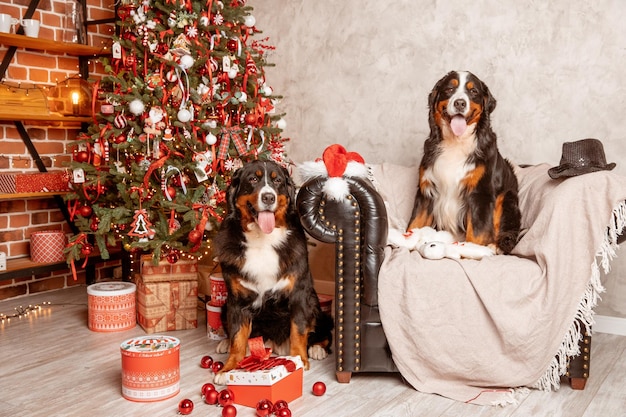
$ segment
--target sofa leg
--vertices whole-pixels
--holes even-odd
[[[352,372],[344,371],[337,371],[336,374],[336,378],[339,383],[350,383]]]
[[[570,385],[573,390],[584,390],[586,385],[587,379],[588,378],[579,377],[575,378],[570,378]]]

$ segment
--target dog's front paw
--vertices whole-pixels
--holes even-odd
[[[222,339],[218,344],[215,349],[216,353],[220,354],[229,353],[230,343],[229,339]]]
[[[227,383],[227,376],[225,372],[219,372],[215,374],[214,379],[214,384],[219,385],[226,385]]]
[[[313,345],[308,348],[308,357],[317,360],[321,360],[325,359],[328,355],[328,353],[324,348],[319,345]]]

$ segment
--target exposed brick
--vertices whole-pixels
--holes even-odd
[[[5,155],[22,155],[26,153],[26,148],[23,142],[19,141],[7,140],[0,140],[0,145],[2,149],[2,153]]]
[[[32,225],[38,225],[45,224],[49,223],[49,212],[45,211],[47,212],[42,212],[32,213],[31,216],[31,221]]]
[[[5,229],[8,227],[9,221],[9,216],[7,215],[0,215],[0,229]]]
[[[38,199],[33,199],[27,200],[27,210],[30,211],[42,210],[46,209],[57,208],[56,201],[52,198],[42,198]]]
[[[20,52],[22,53],[16,54],[17,58],[18,64],[23,65],[28,67],[47,68],[56,68],[57,58],[53,55],[47,55],[36,53],[24,52]]]
[[[5,242],[9,242],[23,240],[24,238],[24,234],[23,230],[6,230],[4,231],[0,231],[0,241]]]
[[[25,241],[13,242],[10,243],[9,252],[9,256],[11,257],[30,256],[30,246],[29,241]]]
[[[13,214],[10,216],[10,220],[9,227],[14,228],[22,228],[28,226],[30,223],[30,217],[29,215],[24,213],[25,214]],[[0,220],[0,227],[2,227],[2,223]]]
[[[26,200],[0,200],[0,213],[8,213],[21,212],[25,211],[26,205]]]
[[[33,67],[29,68],[29,79],[37,83],[46,83],[50,82],[49,73],[50,72],[46,69],[40,69]]]
[[[13,66],[9,66],[7,73],[8,78],[13,79],[27,79],[28,73],[27,67],[23,67],[14,65]]]
[[[29,283],[29,292],[30,294],[53,290],[61,289],[65,287],[65,276],[59,276],[51,278],[39,280]]]
[[[49,154],[57,155],[61,154],[65,151],[65,147],[63,142],[55,141],[42,141],[37,143],[36,147],[40,155]],[[51,166],[52,164],[50,160],[47,166]]]
[[[17,170],[28,169],[32,167],[32,162],[31,158],[27,157],[16,157],[12,159],[12,164],[11,168]]]
[[[0,288],[0,300],[4,300],[21,296],[26,295],[28,288],[26,284],[20,284],[22,285],[17,285],[6,287]]]

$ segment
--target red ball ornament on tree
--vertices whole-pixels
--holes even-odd
[[[205,393],[204,398],[205,403],[209,404],[210,405],[216,405],[218,402],[219,392],[216,390],[210,390]]]
[[[191,399],[184,399],[182,400],[181,400],[178,406],[179,413],[183,415],[188,415],[193,411],[194,405]]]
[[[201,241],[203,237],[203,233],[200,231],[196,229],[191,230],[188,235],[189,242],[195,244]]]
[[[252,113],[247,113],[244,118],[244,122],[248,125],[253,125],[257,122],[257,118],[256,115]]]
[[[323,382],[319,381],[313,384],[312,391],[315,396],[323,396],[326,391],[326,386]]]
[[[224,407],[221,414],[222,414],[222,417],[236,417],[237,413],[237,410],[235,406],[233,405],[228,405]]]
[[[89,206],[84,206],[84,205],[80,207],[78,211],[81,216],[84,217],[90,217],[93,212],[92,208]]]
[[[89,153],[86,151],[80,151],[76,153],[75,158],[76,162],[83,163],[88,162],[89,158]]]
[[[235,399],[234,393],[228,388],[221,391],[220,392],[218,398],[218,402],[220,406],[225,407],[228,405],[232,405],[234,402],[234,397]]]
[[[273,405],[271,401],[267,399],[263,399],[258,402],[256,406],[256,415],[259,417],[266,417],[273,413],[272,412]]]
[[[169,263],[171,264],[175,264],[179,260],[179,256],[178,252],[174,251],[173,251],[169,253],[166,258]]]
[[[207,369],[211,368],[213,361],[212,357],[207,355],[202,357],[200,363],[201,367]]]
[[[92,245],[88,243],[86,243],[82,246],[81,250],[81,254],[84,256],[88,256],[92,254],[93,250],[94,249]]]
[[[232,52],[233,52],[237,51],[238,47],[238,44],[237,40],[233,39],[229,39],[227,42],[227,49]]]
[[[177,192],[175,187],[171,186],[168,186],[167,189],[167,195],[169,195],[173,200],[175,197]]]

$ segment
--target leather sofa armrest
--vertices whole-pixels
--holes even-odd
[[[297,198],[297,206],[303,227],[312,237],[322,242],[335,244],[335,279],[337,300],[345,299],[344,303],[361,302],[370,306],[377,306],[377,291],[378,273],[384,257],[384,250],[387,240],[387,214],[384,201],[369,180],[356,177],[348,177],[344,178],[348,185],[349,193],[344,199],[337,201],[326,197],[323,190],[327,178],[316,177],[309,180],[300,188]]]

